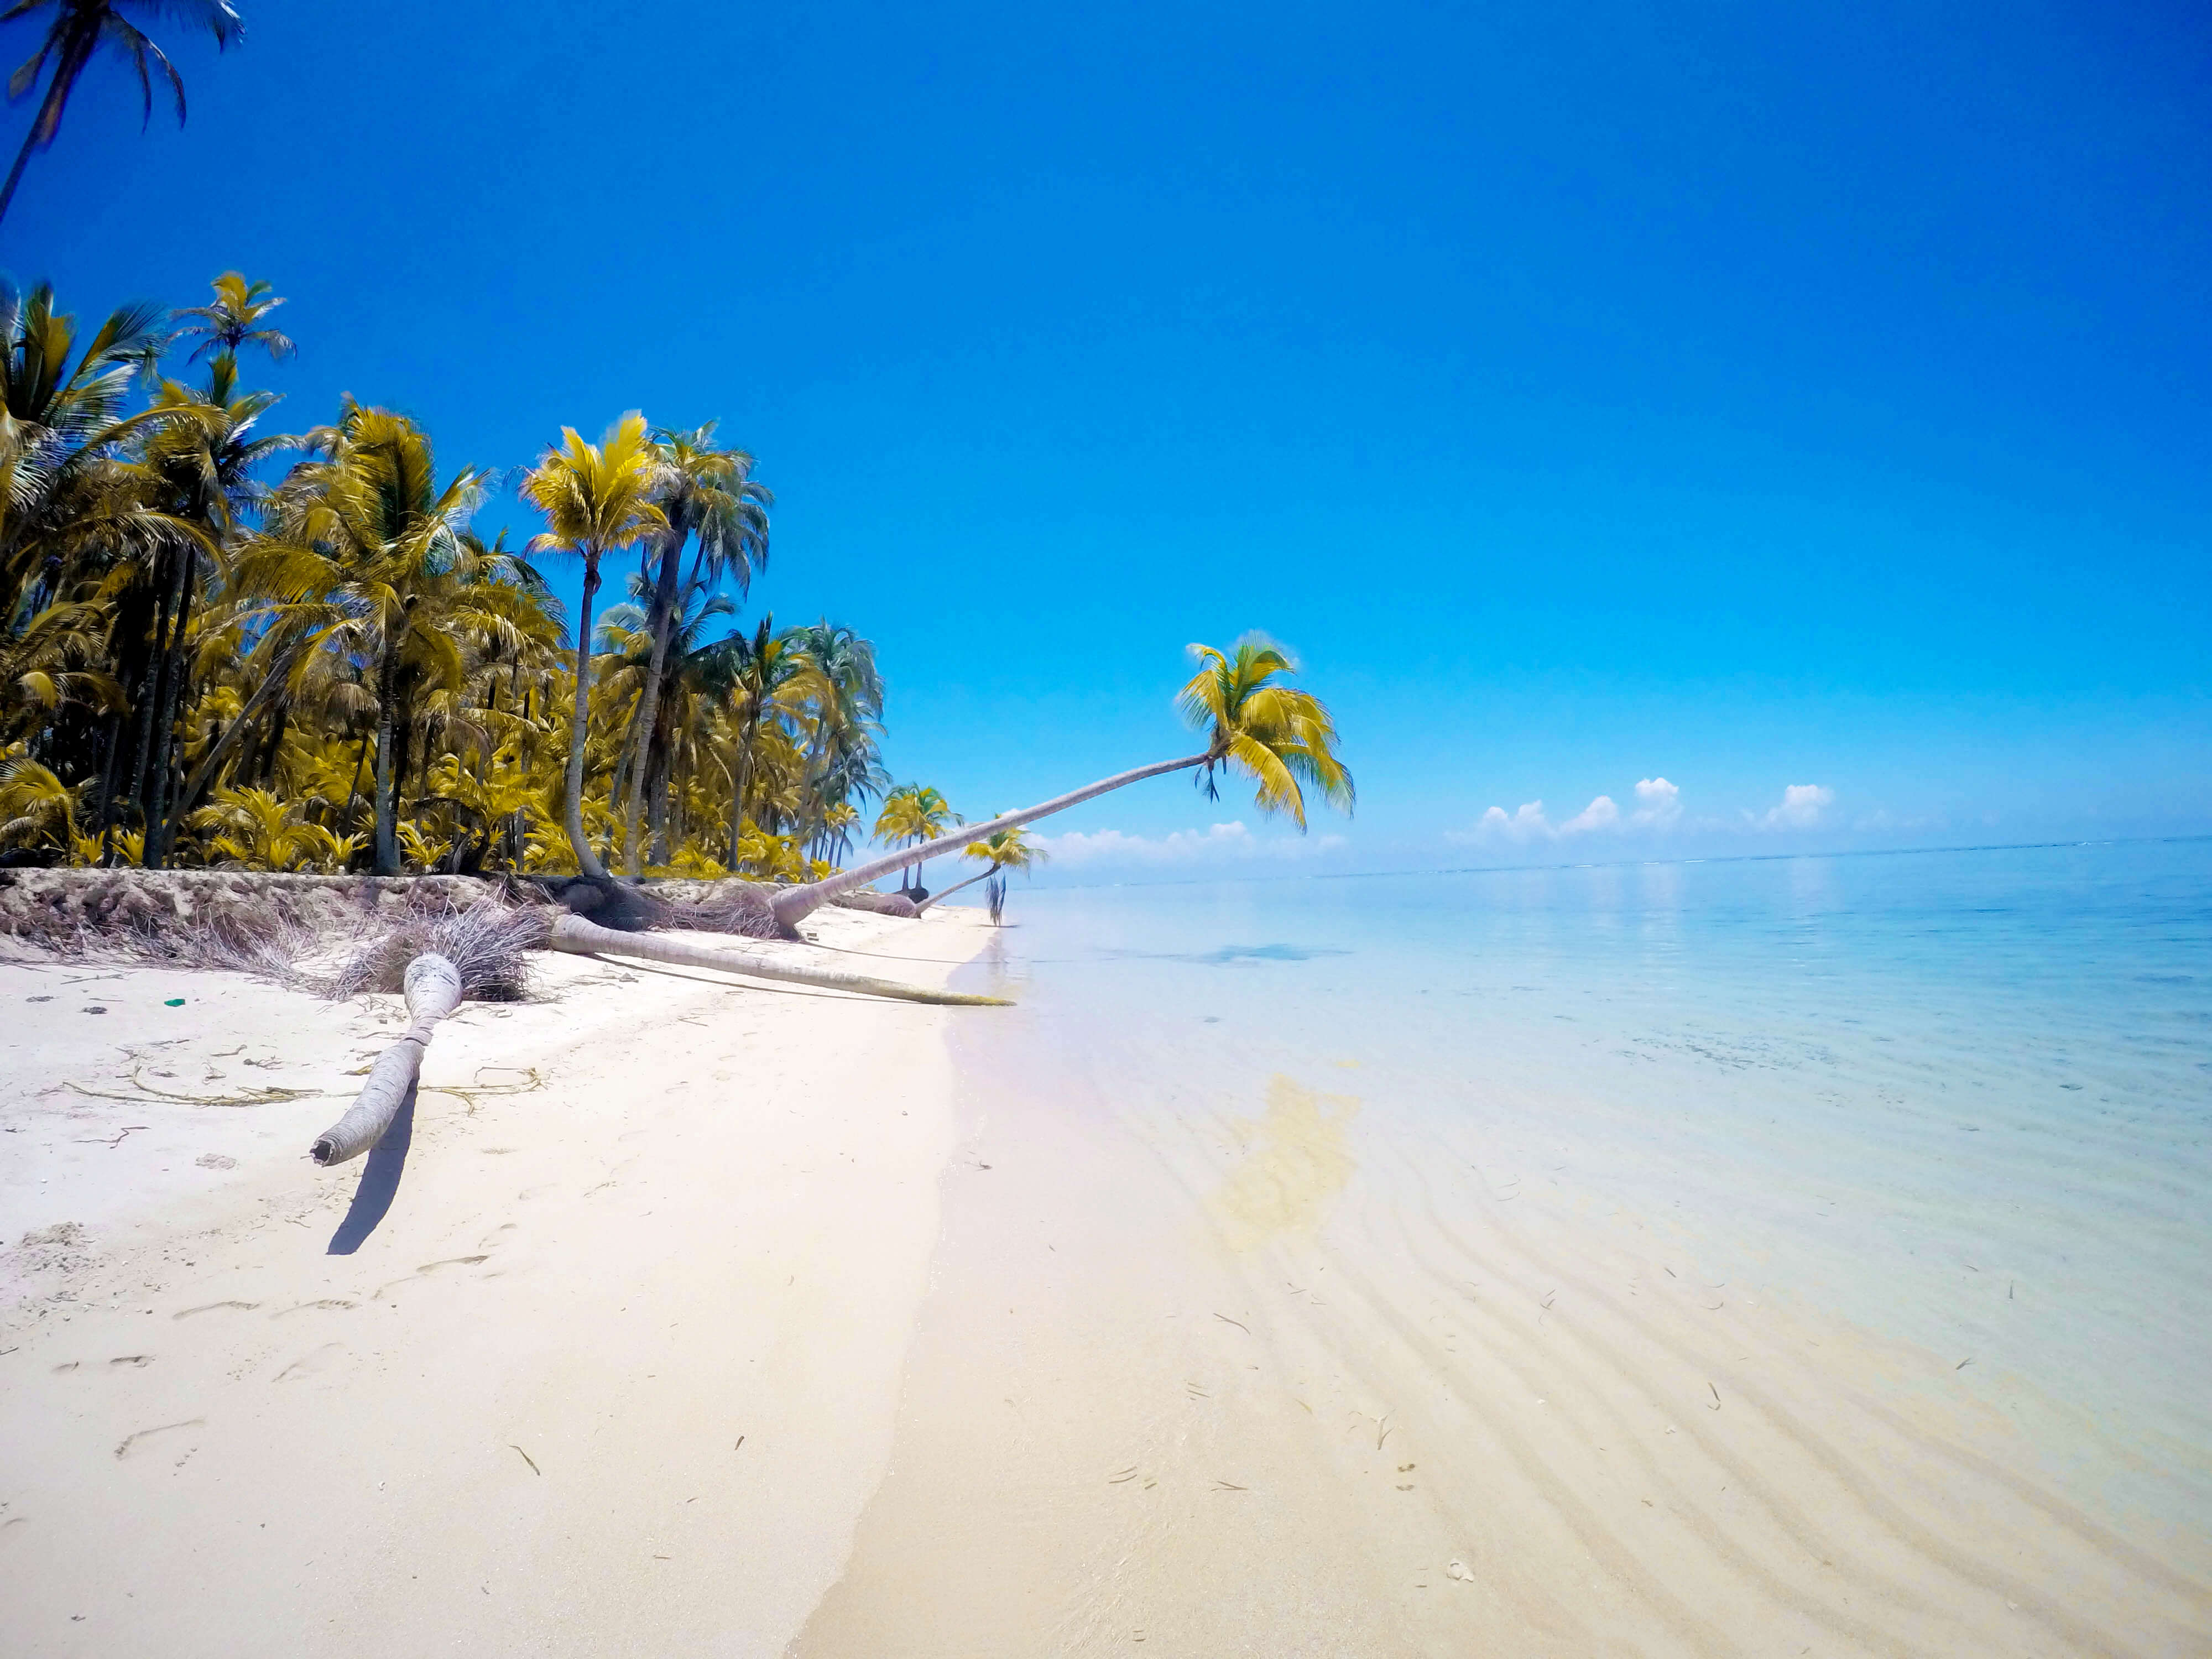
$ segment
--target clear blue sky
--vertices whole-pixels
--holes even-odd
[[[139,131],[135,87],[98,64],[0,231],[0,264],[91,314],[131,297],[190,304],[227,267],[276,283],[302,355],[271,376],[295,428],[328,418],[341,392],[409,410],[433,429],[443,465],[526,463],[568,422],[594,434],[628,407],[672,425],[719,416],[778,494],[772,571],[755,598],[792,622],[828,612],[878,639],[891,685],[890,763],[978,814],[1173,751],[1181,647],[1263,627],[1293,646],[1339,714],[1363,796],[1337,866],[2211,830],[2212,22],[2185,5],[1771,4],[1024,8],[240,2],[250,38],[226,58],[159,23],[191,87],[191,123]],[[1231,797],[1214,808],[1170,781],[1087,808],[1072,828],[1150,839],[1122,851],[1148,868],[1177,860],[1158,837],[1197,830],[1217,860],[1273,833]],[[1621,820],[1578,835],[1561,830],[1601,793]],[[511,497],[482,520],[529,526]]]

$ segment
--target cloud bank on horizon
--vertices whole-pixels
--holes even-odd
[[[1813,783],[1787,785],[1778,802],[1761,811],[1745,811],[1737,817],[1691,817],[1686,815],[1680,787],[1662,775],[1636,782],[1633,805],[1626,810],[1609,795],[1600,793],[1578,812],[1561,821],[1553,821],[1540,799],[1522,804],[1510,814],[1499,805],[1489,806],[1472,829],[1446,831],[1445,839],[1456,844],[1480,844],[1502,842],[1517,845],[1561,841],[1597,834],[1662,834],[1676,830],[1778,832],[1824,828],[1836,798],[1833,788]]]
[[[1110,864],[1157,866],[1310,860],[1336,851],[1348,845],[1346,837],[1334,833],[1312,836],[1255,835],[1240,820],[1213,824],[1206,830],[1179,830],[1160,836],[1133,834],[1110,829],[1092,832],[1073,831],[1034,838],[1054,863],[1066,868]]]

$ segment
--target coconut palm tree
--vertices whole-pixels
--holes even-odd
[[[180,21],[208,27],[221,51],[244,36],[243,24],[235,10],[222,0],[15,0],[0,13],[0,25],[50,9],[53,14],[38,51],[15,72],[9,83],[9,101],[19,101],[30,92],[51,61],[52,73],[36,117],[0,193],[0,220],[3,220],[32,151],[51,147],[77,81],[96,52],[104,46],[129,64],[141,82],[145,121],[150,122],[155,72],[167,80],[180,127],[185,120],[185,97],[182,77],[156,44],[122,15],[125,10],[176,16]]]
[[[965,823],[935,787],[910,783],[893,790],[888,794],[874,826],[875,839],[888,843],[918,845],[933,841],[951,826]],[[919,860],[909,869],[902,869],[901,892],[911,892],[921,889]]]
[[[278,330],[263,325],[268,315],[287,301],[271,292],[272,285],[264,280],[248,281],[241,272],[229,270],[213,281],[215,298],[209,305],[179,309],[173,315],[179,319],[191,319],[179,332],[202,339],[186,362],[196,362],[209,352],[234,358],[245,345],[258,345],[275,362],[296,354],[296,345]]]
[[[590,684],[593,611],[604,555],[668,529],[668,520],[653,498],[662,482],[665,463],[651,441],[642,414],[631,410],[610,428],[601,445],[587,444],[574,428],[563,428],[562,446],[547,451],[520,487],[521,497],[544,514],[549,529],[529,544],[530,552],[551,550],[576,553],[584,560],[585,577],[576,638],[574,697],[564,802],[565,826],[581,874],[603,882],[608,876],[586,836],[582,815],[585,749],[590,721]]]
[[[309,434],[303,444],[317,458],[295,466],[271,501],[267,528],[246,550],[240,580],[248,589],[273,596],[282,619],[304,624],[310,649],[329,649],[372,665],[375,709],[373,859],[376,874],[398,875],[401,866],[398,823],[398,746],[410,725],[405,702],[423,682],[452,684],[461,678],[460,643],[434,602],[441,581],[464,556],[460,534],[486,495],[489,473],[468,467],[439,486],[429,437],[405,416],[349,402],[337,424]]]
[[[1026,871],[1048,860],[1048,855],[1029,840],[1025,829],[1015,827],[998,831],[965,848],[965,857],[984,862],[984,869],[938,894],[928,896],[917,906],[917,915],[981,880],[995,884],[988,889],[993,925],[998,925],[1003,907],[1004,879],[1007,871]]]
[[[716,685],[733,715],[734,732],[732,744],[728,863],[734,869],[739,861],[748,815],[764,832],[770,826],[760,821],[770,815],[765,803],[757,799],[764,735],[777,717],[797,714],[807,703],[818,702],[826,691],[818,668],[805,652],[802,629],[774,632],[772,613],[763,617],[751,637],[736,634],[721,642],[715,668]]]
[[[650,668],[638,699],[626,814],[626,871],[633,878],[641,872],[643,852],[639,821],[653,744],[672,631],[684,606],[679,599],[679,562],[687,537],[696,534],[698,547],[692,574],[692,585],[729,582],[742,599],[755,572],[768,562],[770,492],[750,477],[755,458],[744,449],[716,447],[714,422],[687,433],[660,428],[654,435],[664,471],[658,501],[667,526],[657,540],[659,560],[647,617],[653,644]]]
[[[1146,779],[1193,769],[1210,798],[1216,797],[1218,775],[1226,769],[1252,779],[1260,811],[1289,816],[1303,833],[1306,827],[1305,787],[1317,789],[1324,799],[1349,813],[1355,803],[1353,780],[1336,753],[1337,736],[1333,718],[1317,697],[1277,682],[1297,671],[1286,652],[1261,635],[1248,635],[1227,652],[1198,643],[1188,648],[1198,670],[1178,694],[1177,707],[1190,724],[1207,732],[1206,747],[1200,752],[1130,769],[1049,800],[941,836],[917,852],[923,858],[952,852],[1001,830],[1025,824]],[[826,878],[777,893],[771,901],[775,920],[787,932],[832,896],[865,886],[915,860],[916,851],[888,854]]]

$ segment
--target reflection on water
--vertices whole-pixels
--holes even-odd
[[[1357,1097],[1319,1093],[1278,1073],[1267,1080],[1266,1110],[1257,1118],[1231,1118],[1227,1127],[1241,1153],[1237,1163],[1209,1202],[1232,1249],[1244,1252],[1284,1231],[1313,1231],[1323,1220],[1327,1206],[1350,1179],[1354,1165],[1346,1144],[1346,1128],[1360,1107]]]

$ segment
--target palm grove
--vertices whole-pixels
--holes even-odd
[[[499,480],[481,465],[441,470],[428,434],[404,416],[349,402],[331,423],[293,437],[267,430],[275,395],[246,386],[250,362],[290,354],[267,286],[229,273],[202,307],[118,310],[84,339],[46,288],[0,298],[0,847],[78,864],[231,864],[300,871],[625,868],[804,882],[849,850],[865,802],[881,792],[882,684],[869,642],[842,625],[733,627],[736,608],[769,556],[770,496],[744,451],[720,443],[714,428],[658,431],[631,414],[594,445],[568,430],[517,483],[547,528],[520,548],[472,528]],[[541,568],[561,553],[582,558],[586,611],[573,630]],[[622,597],[599,612],[603,584]]]

